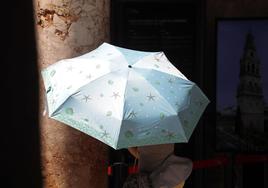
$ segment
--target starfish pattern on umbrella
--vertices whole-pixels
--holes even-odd
[[[150,93],[147,97],[148,97],[148,101],[155,101],[154,97],[155,99],[155,96],[154,96]]]
[[[120,97],[119,92],[113,92],[113,95],[110,97],[114,97],[114,99],[117,99],[117,97]]]
[[[82,99],[83,101],[88,102],[86,101],[93,99],[89,96],[91,95],[84,95]]]
[[[132,119],[137,117],[137,112],[132,111],[128,116],[127,119]]]

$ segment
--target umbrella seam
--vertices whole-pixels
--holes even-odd
[[[120,133],[122,128],[123,122],[122,124],[123,120],[124,114],[125,103],[125,99],[124,101],[126,94],[126,93],[128,82],[129,72],[131,71],[128,71],[127,76],[126,83],[126,87],[125,88],[123,100],[124,100],[123,105],[122,109],[123,107],[122,113],[123,111],[122,118],[119,120],[121,121],[121,125],[117,134],[116,147],[117,149],[119,140],[120,136]]]
[[[175,76],[188,81],[193,82],[191,81],[183,74],[168,60],[169,63],[175,67],[173,68],[176,68],[180,73],[183,77],[180,77],[176,75],[169,73],[158,70],[153,67],[149,68],[143,67],[134,67],[136,68],[145,69],[154,70],[158,72],[167,74]],[[145,58],[149,56],[155,55],[155,54],[159,53],[163,53],[165,57],[167,58],[165,54],[164,54],[165,53],[161,51],[159,52],[155,52],[155,53],[144,57],[138,61],[134,64],[132,66],[138,63],[144,59]]]

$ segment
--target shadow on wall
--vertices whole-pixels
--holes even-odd
[[[1,74],[4,85],[2,103],[1,135],[0,139],[1,147],[1,187],[18,187],[37,188],[42,187],[39,143],[38,112],[39,107],[38,100],[38,79],[37,64],[33,18],[33,14],[32,1],[7,1],[4,8],[1,11],[2,22],[2,38],[1,43],[3,51],[2,52],[4,59],[1,60]]]

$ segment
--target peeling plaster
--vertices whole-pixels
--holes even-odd
[[[37,8],[37,24],[43,28],[48,27],[54,26],[55,27],[55,31],[54,32],[56,36],[60,37],[61,40],[65,40],[65,39],[68,35],[68,31],[72,23],[75,22],[80,18],[80,14],[82,13],[82,9],[80,5],[74,8],[71,8],[70,3],[63,3],[61,6],[53,4],[49,4],[45,5],[46,9],[41,8],[40,5]]]

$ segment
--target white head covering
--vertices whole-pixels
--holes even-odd
[[[173,154],[174,150],[174,144],[164,144],[160,145],[157,145],[138,147],[139,157],[139,171],[148,173],[152,184],[154,188],[172,188],[177,185],[186,180],[190,175],[192,171],[193,164],[191,160],[187,158],[177,156]]]
[[[151,173],[149,177],[150,177],[152,184],[154,188],[172,188],[184,181],[189,177],[192,171],[192,168],[193,164],[191,160],[187,158],[179,157],[174,155],[170,155],[158,168]]]

